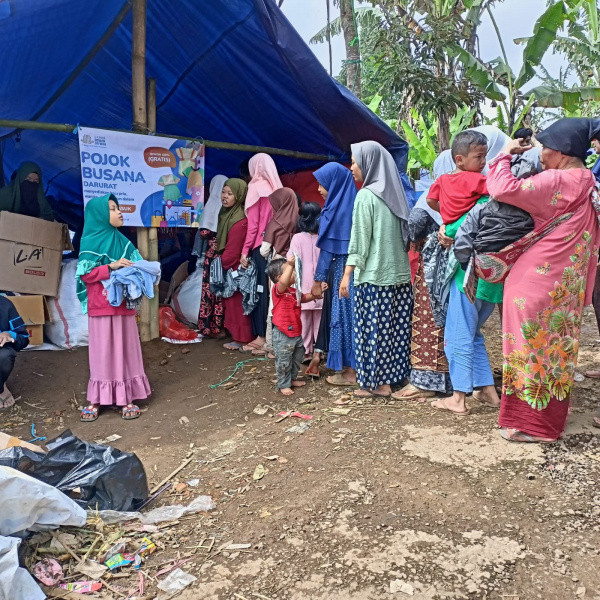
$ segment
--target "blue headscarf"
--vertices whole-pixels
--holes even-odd
[[[321,186],[326,189],[328,193],[325,204],[320,216],[319,227],[319,233],[316,244],[321,249],[334,254],[347,254],[352,225],[352,215],[357,189],[350,170],[338,163],[331,162],[312,173]]]

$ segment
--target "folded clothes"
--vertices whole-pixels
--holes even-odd
[[[136,309],[140,304],[144,295],[149,298],[154,298],[154,285],[159,282],[161,270],[159,262],[152,262],[143,260],[137,262],[132,266],[111,271],[111,275],[109,279],[102,282],[107,294],[108,303],[112,306],[120,306],[124,300],[128,309]]]

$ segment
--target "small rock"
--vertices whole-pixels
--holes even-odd
[[[580,587],[578,587],[575,593],[576,596],[585,596],[586,592],[586,587],[582,586]]]
[[[410,584],[399,579],[390,581],[390,593],[394,594],[400,592],[407,595],[412,596],[414,595],[414,587]]]

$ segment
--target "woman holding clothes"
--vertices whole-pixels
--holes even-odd
[[[257,286],[259,302],[250,315],[254,339],[241,349],[246,352],[257,351],[262,354],[266,340],[267,319],[270,295],[266,270],[267,262],[260,252],[266,229],[274,214],[268,197],[276,190],[283,187],[280,180],[274,161],[268,154],[258,153],[249,159],[248,168],[251,179],[248,185],[248,190],[245,203],[245,211],[248,221],[248,229],[242,251],[241,264],[245,269],[248,265],[251,258],[254,262],[258,273]]]
[[[327,367],[337,372],[327,378],[327,382],[333,385],[356,385],[353,312],[354,308],[354,295],[353,274],[348,278],[348,297],[340,296],[337,291],[342,281],[347,258],[352,226],[352,216],[357,190],[351,172],[345,167],[337,163],[328,163],[313,173],[319,185],[319,191],[325,202],[319,221],[319,232],[316,244],[320,251],[314,278],[315,282],[311,293],[318,298],[323,297],[321,282],[329,283],[332,289],[329,325],[329,348],[323,348],[319,341],[325,338],[322,331],[323,327],[327,327],[327,319],[323,318],[317,341],[317,349],[327,351]],[[318,359],[313,359],[307,370],[308,374],[318,374]],[[326,306],[324,313],[330,312]]]
[[[248,222],[244,212],[244,206],[247,190],[247,185],[242,179],[232,178],[225,182],[221,196],[222,206],[219,215],[217,234],[217,250],[221,256],[223,271],[231,269],[235,271],[240,267],[242,248],[246,238]],[[241,291],[236,291],[230,298],[223,298],[224,316],[224,325],[234,341],[224,344],[225,348],[231,350],[240,350],[242,345],[252,340],[252,330],[250,317],[244,314]]]
[[[76,291],[84,312],[89,316],[89,355],[90,377],[87,390],[87,400],[89,405],[82,410],[81,421],[88,422],[97,420],[100,406],[121,406],[123,419],[134,419],[140,416],[140,409],[133,401],[147,398],[152,393],[144,369],[141,349],[134,309],[128,309],[124,302],[116,307],[109,304],[102,282],[109,279],[111,271],[130,266],[143,258],[126,237],[117,230],[124,224],[116,197],[112,194],[91,199],[85,207],[84,226],[76,275]]]
[[[585,166],[585,158],[592,139],[600,133],[600,119],[566,118],[556,122],[536,136],[543,146],[541,159],[544,171],[525,180],[518,180],[511,172],[511,157],[528,149],[520,145],[520,140],[513,140],[506,144],[502,153],[492,162],[487,181],[489,194],[499,201],[516,206],[530,213],[534,220],[536,230],[553,223],[555,228],[522,254],[513,265],[505,282],[503,312],[503,387],[499,419],[501,434],[507,441],[552,443],[561,436],[567,420],[577,361],[583,307],[591,303],[600,241],[599,213],[600,207],[593,174]]]
[[[218,227],[222,191],[227,178],[223,175],[215,175],[211,181],[209,191],[209,195],[199,222],[199,230],[196,235],[195,249],[202,246],[197,252],[199,256],[204,256],[201,299],[198,323],[201,335],[208,337],[221,338],[225,337],[223,330],[223,304],[222,299],[210,290],[210,267],[214,259],[218,254],[216,234]]]
[[[396,165],[390,153],[377,142],[367,141],[351,145],[352,157],[351,169],[355,180],[364,183],[357,195],[352,216],[352,228],[347,262],[339,293],[346,298],[350,296],[350,280],[354,273],[354,321],[357,382],[361,388],[353,394],[358,397],[390,397],[391,385],[403,382],[410,373],[411,318],[413,301],[409,260],[407,252],[409,241],[408,225],[409,207]]]

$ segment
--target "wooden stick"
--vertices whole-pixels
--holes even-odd
[[[132,14],[133,18],[132,35],[132,95],[133,117],[133,127],[134,131],[145,131],[147,127],[146,81],[145,70],[146,46],[146,0],[133,0],[132,5],[133,9]]]
[[[194,457],[190,457],[184,461],[164,479],[150,490],[150,496],[157,491],[165,484],[168,482],[184,468],[194,460]]]
[[[326,162],[337,160],[338,156],[320,154],[277,148],[237,143],[206,140],[200,137],[193,137],[160,133],[161,137],[165,137],[193,141],[202,141],[206,147],[252,153],[262,152],[273,155],[280,155],[294,158]],[[73,124],[66,124],[8,119],[0,119],[0,128],[4,128],[51,131],[55,131],[73,133],[77,126]],[[102,127],[106,130],[127,133],[132,131]]]

